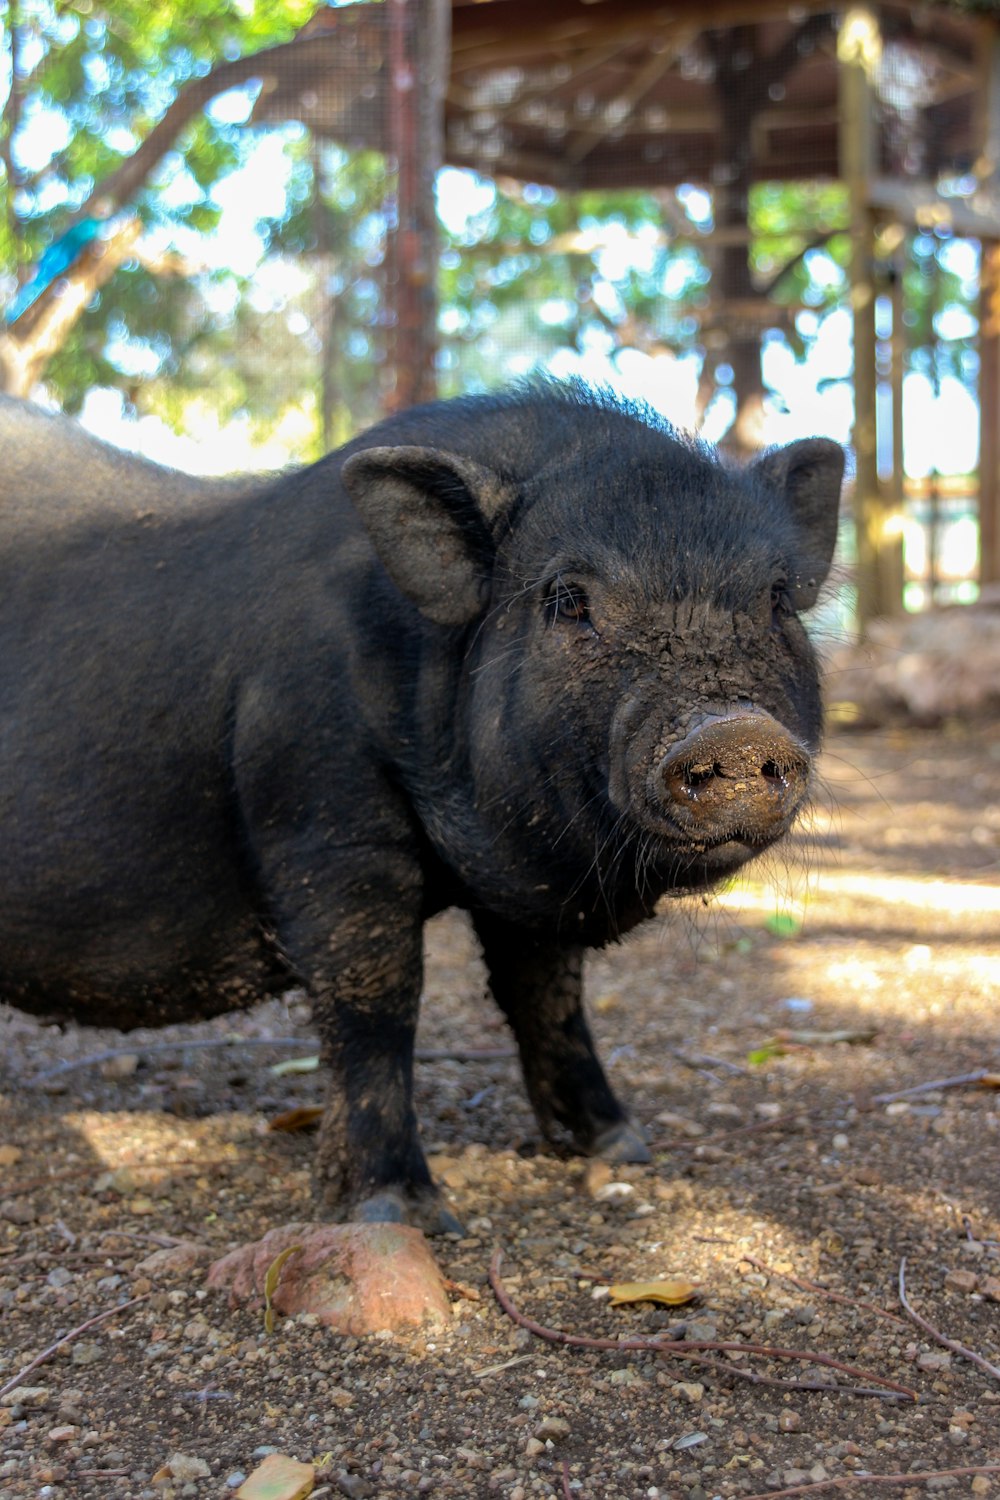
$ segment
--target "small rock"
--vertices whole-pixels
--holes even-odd
[[[17,1224],[29,1224],[35,1222],[38,1217],[38,1213],[32,1204],[25,1198],[0,1200],[0,1219]]]
[[[719,1339],[718,1329],[715,1323],[707,1318],[692,1318],[686,1321],[684,1338],[689,1342],[713,1342]]]
[[[968,1294],[975,1291],[978,1283],[978,1278],[976,1273],[970,1270],[954,1269],[948,1272],[944,1279],[944,1285],[947,1290]]]
[[[11,1144],[7,1143],[0,1143],[0,1168],[7,1168],[15,1165],[21,1158],[23,1154],[22,1149]]]
[[[617,1203],[626,1201],[635,1195],[635,1188],[632,1184],[622,1181],[608,1181],[591,1195],[599,1202]]]
[[[431,1322],[448,1323],[452,1311],[439,1269],[423,1233],[414,1227],[394,1223],[292,1224],[270,1230],[261,1240],[231,1252],[210,1266],[206,1285],[212,1289],[229,1291],[230,1305],[262,1306],[266,1273],[283,1250],[298,1247],[284,1263],[270,1305],[286,1317],[308,1311],[340,1334],[357,1336]]]
[[[918,1355],[916,1363],[919,1368],[929,1372],[940,1372],[949,1370],[951,1366],[951,1354],[941,1351],[928,1351]]]
[[[101,1345],[95,1341],[84,1341],[74,1345],[70,1357],[71,1363],[77,1366],[86,1366],[100,1361],[103,1356]]]
[[[694,1138],[700,1137],[706,1133],[705,1127],[701,1123],[683,1115],[668,1111],[661,1111],[655,1118],[657,1123],[679,1135]]]
[[[673,1394],[689,1402],[694,1403],[701,1401],[704,1395],[705,1387],[701,1382],[677,1382],[672,1385],[671,1390]]]
[[[524,1451],[525,1455],[529,1460],[537,1457],[545,1451],[545,1443],[537,1438],[533,1436],[528,1438],[525,1444]]]
[[[171,1454],[166,1463],[157,1473],[166,1477],[170,1477],[182,1483],[186,1483],[211,1476],[211,1469],[206,1461],[196,1456],[176,1452]]]
[[[784,1409],[778,1416],[778,1430],[782,1432],[796,1432],[801,1430],[802,1424],[801,1415],[796,1411],[789,1409]]]
[[[147,1256],[136,1264],[136,1271],[142,1275],[154,1277],[185,1273],[210,1260],[214,1253],[211,1247],[192,1241],[185,1241],[179,1244],[159,1249]]]
[[[717,1122],[728,1122],[734,1124],[740,1124],[744,1118],[744,1112],[740,1107],[732,1103],[724,1101],[712,1101],[705,1106],[705,1112],[706,1116]]]
[[[123,1079],[134,1075],[139,1065],[139,1056],[135,1053],[124,1053],[106,1059],[100,1066],[101,1076],[107,1079]]]
[[[992,1276],[987,1276],[982,1278],[979,1285],[979,1289],[984,1296],[993,1301],[1000,1302],[1000,1278]]]
[[[544,1419],[536,1429],[535,1436],[541,1440],[561,1441],[568,1437],[571,1431],[569,1422],[564,1419],[552,1416]]]
[[[51,1428],[46,1435],[49,1442],[56,1443],[67,1442],[78,1436],[80,1430],[77,1426],[69,1424],[65,1424]]]
[[[42,1407],[48,1404],[50,1393],[50,1388],[45,1386],[32,1386],[23,1385],[12,1388],[6,1395],[0,1396],[0,1406],[17,1406]]]

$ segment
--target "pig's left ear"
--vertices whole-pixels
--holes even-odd
[[[821,586],[829,571],[837,538],[839,500],[844,468],[844,450],[828,439],[814,438],[797,441],[763,456],[753,467],[753,471],[766,485],[784,496],[795,526],[797,543],[794,559],[794,574],[789,580],[789,586],[796,609],[808,609],[815,603]]]
[[[470,622],[480,613],[488,595],[494,548],[488,521],[501,510],[507,497],[500,476],[464,457],[431,448],[404,446],[369,448],[353,454],[342,466],[342,479],[385,568],[401,591],[435,623],[456,626]]]

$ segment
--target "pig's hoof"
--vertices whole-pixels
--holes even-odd
[[[357,1221],[368,1223],[408,1223],[408,1218],[404,1202],[401,1196],[390,1192],[383,1192],[372,1196],[357,1204],[351,1217]]]
[[[652,1161],[652,1155],[640,1129],[630,1121],[622,1121],[611,1126],[597,1136],[593,1144],[591,1153],[610,1163],[648,1163]]]
[[[386,1190],[364,1200],[355,1207],[352,1216],[356,1221],[370,1223],[403,1223],[422,1229],[428,1236],[452,1233],[464,1235],[464,1226],[450,1211],[437,1193],[415,1194],[411,1196],[398,1191]]]

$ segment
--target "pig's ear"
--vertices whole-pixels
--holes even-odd
[[[814,438],[797,441],[764,456],[754,466],[754,471],[769,487],[783,494],[795,524],[798,544],[794,558],[794,576],[788,580],[796,609],[808,609],[815,603],[821,586],[829,571],[837,537],[839,498],[844,469],[844,450],[828,439]]]
[[[402,446],[369,448],[355,453],[342,465],[342,479],[385,568],[402,592],[430,619],[442,625],[462,625],[478,616],[486,600],[494,549],[488,521],[502,509],[507,494],[498,475],[464,457],[429,448]]]

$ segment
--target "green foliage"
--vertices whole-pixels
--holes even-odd
[[[287,40],[315,9],[315,0],[273,0],[266,6],[236,5],[217,0],[79,0],[68,10],[53,0],[0,0],[8,78],[13,77],[0,126],[6,158],[13,166],[14,180],[0,182],[0,289],[8,293],[64,230],[69,217],[136,148],[186,83],[210,70],[217,62]],[[199,285],[190,278],[162,276],[131,263],[116,274],[46,369],[46,384],[69,409],[76,408],[92,385],[113,382],[135,396],[135,368],[175,375],[205,338]],[[162,239],[191,253],[194,236],[212,232],[220,217],[212,190],[250,157],[258,133],[228,123],[228,115],[209,109],[188,126],[128,206]]]
[[[128,206],[146,225],[145,243],[182,259],[174,274],[146,258],[122,265],[75,326],[44,372],[51,395],[72,411],[94,385],[114,385],[134,406],[182,427],[192,402],[211,408],[220,423],[238,416],[264,435],[298,412],[295,456],[308,458],[378,416],[386,356],[382,267],[393,183],[381,155],[319,142],[294,123],[275,129],[252,124],[249,88],[214,101],[190,122],[152,169]],[[464,207],[443,212],[440,275],[442,392],[486,388],[570,351],[674,353],[705,361],[707,389],[726,327],[706,350],[713,255],[709,195],[676,191],[569,194],[464,175]],[[0,164],[12,170],[0,180],[0,295],[10,295],[83,204],[142,144],[185,85],[224,62],[284,42],[309,19],[320,0],[73,0],[0,0],[10,88],[0,121]],[[774,303],[776,332],[802,360],[825,314],[846,305],[849,253],[846,192],[839,183],[759,183],[750,191],[750,256],[754,281]],[[918,235],[904,264],[910,367],[972,378],[975,288],[936,236]],[[233,238],[230,200],[236,183],[251,201]]]

